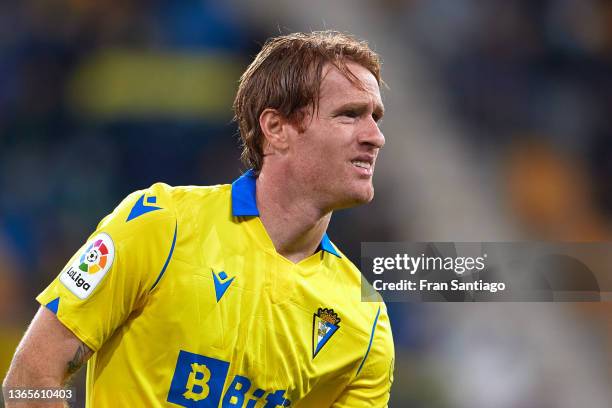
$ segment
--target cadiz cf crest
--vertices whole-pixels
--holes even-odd
[[[335,312],[331,309],[323,308],[319,308],[317,312],[313,316],[313,331],[312,335],[313,353],[313,359],[339,328],[339,324],[341,320]]]

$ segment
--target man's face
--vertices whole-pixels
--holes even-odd
[[[330,64],[324,66],[318,111],[306,116],[303,123],[304,133],[294,133],[290,138],[289,153],[291,178],[303,184],[298,188],[318,199],[321,207],[326,210],[333,210],[370,202],[374,194],[372,180],[377,154],[386,141],[377,124],[384,113],[378,84],[372,73],[360,65],[349,62],[348,67],[364,86],[362,90],[351,83],[343,74]]]

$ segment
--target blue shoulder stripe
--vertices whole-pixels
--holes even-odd
[[[370,351],[374,336],[377,323],[380,313],[380,305],[377,313],[372,327],[371,334],[367,350],[363,358],[357,371],[356,376],[359,374],[367,358]]]
[[[175,226],[175,228],[174,235],[171,247],[167,258],[164,265],[163,266],[160,273],[152,286],[150,290],[153,290],[160,280],[165,272],[166,269],[169,263],[174,251],[177,236],[177,232],[178,226],[176,221]]]

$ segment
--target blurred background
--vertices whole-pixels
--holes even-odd
[[[160,181],[173,185],[229,183],[241,173],[238,138],[231,111],[238,78],[267,37],[294,31],[328,29],[347,31],[366,40],[384,58],[383,75],[389,87],[382,90],[387,112],[381,126],[388,140],[377,165],[375,201],[368,206],[336,213],[328,234],[358,264],[361,241],[611,241],[612,233],[612,3],[602,0],[351,0],[292,2],[273,0],[230,1],[194,0],[83,0],[31,1],[2,0],[0,9],[0,374],[3,378],[14,350],[37,307],[34,297],[52,280],[101,219],[130,192]],[[611,407],[612,399],[612,303],[407,304],[389,303],[396,345],[395,381],[389,406],[446,408]]]

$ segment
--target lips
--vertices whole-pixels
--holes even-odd
[[[371,163],[367,162],[359,161],[353,161],[351,162],[354,166],[366,169],[370,169],[371,167]]]
[[[363,154],[356,157],[351,160],[351,164],[356,167],[363,170],[366,174],[370,175],[372,174],[374,159],[374,155]]]

